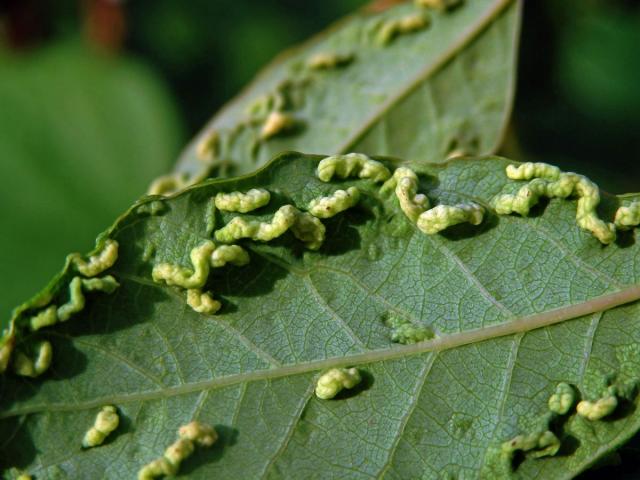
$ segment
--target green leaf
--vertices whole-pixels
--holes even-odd
[[[432,21],[426,29],[399,36],[385,46],[376,41],[380,24],[426,12],[409,2],[375,13],[363,11],[352,16],[300,47],[278,58],[238,97],[227,105],[186,149],[175,170],[193,180],[206,177],[248,173],[282,151],[291,150],[324,153],[346,153],[354,151],[375,155],[390,155],[426,162],[442,162],[452,153],[475,155],[494,153],[499,146],[510,113],[514,88],[521,2],[508,0],[473,0],[449,12],[426,11]],[[260,139],[265,120],[249,113],[252,104],[279,91],[284,91],[284,110],[295,119],[295,126],[288,131],[267,139]],[[311,70],[307,65],[315,54],[336,53],[350,58],[345,65],[325,70]],[[219,151],[211,158],[199,157],[198,148],[214,131],[219,137]]]
[[[4,181],[0,193],[0,221],[3,233],[0,237],[0,283],[2,290],[0,301],[0,326],[6,326],[11,308],[31,295],[59,269],[59,260],[71,249],[86,250],[91,247],[96,234],[139,197],[151,178],[167,168],[181,142],[181,129],[165,89],[150,72],[130,60],[102,57],[80,45],[70,43],[51,46],[36,53],[19,56],[0,55],[0,175]]]
[[[27,381],[9,374],[2,376],[0,414],[0,466],[21,468],[41,478],[131,478],[175,440],[177,427],[195,419],[215,426],[222,438],[210,449],[200,449],[182,464],[181,473],[191,478],[482,478],[502,478],[489,472],[500,444],[520,434],[530,434],[548,420],[547,401],[561,381],[572,385],[583,399],[597,399],[608,384],[637,382],[640,365],[640,306],[632,302],[640,297],[640,249],[634,231],[620,235],[617,243],[605,246],[575,224],[576,201],[555,199],[534,209],[531,217],[497,216],[490,210],[493,197],[521,185],[505,177],[506,158],[458,159],[439,165],[413,165],[420,173],[420,188],[434,204],[475,201],[489,212],[480,226],[456,225],[437,235],[424,235],[407,220],[393,196],[383,195],[371,180],[318,181],[314,173],[320,157],[287,152],[251,176],[201,183],[157,204],[157,197],[146,198],[122,216],[106,234],[120,243],[119,260],[108,272],[122,284],[112,295],[88,293],[87,307],[66,323],[27,335],[23,326],[30,314],[28,304],[17,319],[19,349],[45,338],[53,344],[54,362],[45,376]],[[152,267],[164,261],[189,267],[189,252],[210,237],[211,199],[216,193],[264,188],[272,193],[271,203],[246,217],[267,220],[285,202],[304,209],[313,198],[353,186],[362,192],[359,205],[324,221],[328,238],[318,251],[309,251],[290,232],[273,242],[240,241],[251,257],[248,265],[213,269],[206,286],[223,305],[217,315],[198,314],[186,305],[184,291],[152,281]],[[522,457],[513,464],[517,478],[571,478],[613,450],[638,430],[640,420],[634,391],[611,416],[590,422],[572,412],[553,421],[551,427],[562,442],[558,454],[540,458]],[[314,379],[325,368],[358,366],[364,378],[360,386],[329,401],[313,396]],[[120,425],[103,446],[83,451],[80,443],[101,405],[114,404],[122,415]],[[391,343],[390,314],[434,330],[436,339],[403,347]],[[67,301],[67,286],[73,274],[70,265],[48,289],[57,305]],[[609,218],[621,200],[606,195],[599,213]],[[217,229],[238,214],[216,213]]]

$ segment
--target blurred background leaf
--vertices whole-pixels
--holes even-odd
[[[300,42],[323,29],[333,21],[368,3],[366,0],[309,0],[302,2],[298,0],[191,0],[187,2],[178,0],[147,0],[126,3],[130,27],[127,46],[154,64],[171,83],[177,95],[190,131],[195,134],[220,107],[250,81],[260,68],[285,48]]]

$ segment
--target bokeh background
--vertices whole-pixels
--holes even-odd
[[[167,171],[185,142],[275,54],[317,32],[336,19],[365,4],[367,0],[119,0],[0,0],[0,293],[0,316],[5,324],[11,309],[41,288],[61,266],[67,252],[90,250],[96,237],[145,190],[151,178]],[[520,160],[544,160],[586,173],[609,192],[640,191],[640,87],[640,3],[636,0],[538,0],[525,2],[517,97],[514,115],[504,153]]]
[[[58,271],[67,252],[90,250],[97,233],[103,230],[142,193],[152,178],[167,171],[186,141],[274,55],[327,26],[331,22],[368,2],[359,0],[0,0],[0,317],[5,325],[12,308],[35,293]],[[519,160],[543,160],[588,174],[604,188],[614,193],[640,191],[640,4],[637,0],[525,0],[517,95],[513,119],[503,153]],[[625,462],[610,472],[620,477],[626,470],[632,479],[637,450],[633,443],[622,454]],[[583,479],[602,478],[603,470],[587,474]]]

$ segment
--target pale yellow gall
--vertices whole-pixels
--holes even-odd
[[[111,295],[119,285],[113,276],[108,275],[100,278],[83,279],[80,277],[74,277],[71,281],[69,287],[70,298],[68,302],[60,306],[57,310],[58,321],[62,322],[66,321],[73,315],[83,310],[85,305],[86,301],[83,291],[101,291]],[[32,328],[35,326],[32,323]]]
[[[545,430],[526,435],[519,435],[508,441],[503,443],[501,449],[503,454],[510,463],[516,451],[521,451],[526,453],[533,458],[537,458],[556,455],[559,450],[561,445],[560,441],[554,433],[548,430]]]
[[[249,253],[238,245],[223,245],[216,248],[211,255],[211,266],[215,268],[220,268],[229,263],[236,266],[246,266],[250,261]]]
[[[427,196],[423,194],[418,193],[419,182],[418,177],[414,171],[405,167],[399,167],[394,172],[392,177],[382,186],[381,191],[383,193],[394,190],[401,208],[407,217],[413,222],[417,221],[418,217],[429,208],[430,204]]]
[[[4,330],[1,338],[0,339],[0,373],[4,373],[6,370],[9,364],[15,344],[15,334],[13,324],[12,327]]]
[[[79,253],[71,254],[70,257],[70,261],[78,272],[87,277],[92,277],[97,275],[114,265],[118,257],[118,248],[119,246],[117,241],[109,239],[104,244],[100,252],[90,257],[86,262]]]
[[[352,178],[369,179],[375,182],[382,182],[388,179],[391,175],[390,171],[381,163],[363,154],[355,153],[350,154],[329,156],[319,162],[317,169],[317,175],[320,180],[324,182],[329,182],[334,176],[340,179]]]
[[[446,205],[439,205],[425,212],[421,213],[417,220],[417,226],[424,234],[435,234],[451,226],[463,223],[469,223],[472,225],[478,225],[482,222],[484,214],[484,208],[474,203],[466,203],[452,206]]]
[[[324,241],[325,227],[318,219],[305,212],[301,212],[292,205],[285,205],[278,209],[270,222],[263,222],[252,220],[248,220],[242,217],[235,217],[226,225],[215,233],[215,238],[222,243],[230,243],[243,238],[249,238],[259,241],[270,241],[280,236],[290,229],[297,238],[304,242],[307,248],[314,250],[319,248]]]
[[[102,445],[107,436],[117,428],[119,424],[119,416],[115,407],[110,405],[108,405],[103,407],[97,415],[93,425],[86,433],[83,440],[82,445],[85,448],[90,448]]]
[[[210,294],[197,289],[189,289],[187,292],[187,303],[195,312],[213,315],[221,308],[221,303],[213,298]]]
[[[272,111],[267,117],[262,127],[260,134],[261,139],[266,140],[280,134],[294,129],[297,124],[296,119],[290,114],[278,111]]]
[[[334,398],[338,393],[344,389],[349,389],[353,388],[361,382],[362,378],[357,368],[332,368],[321,375],[317,381],[315,391],[316,396],[321,399],[326,400]]]
[[[402,344],[412,344],[421,342],[427,340],[433,339],[435,335],[432,329],[426,326],[413,324],[412,322],[396,314],[390,314],[385,323],[392,329],[391,334],[391,341]]]
[[[39,376],[48,370],[52,360],[53,352],[51,343],[47,341],[41,341],[37,347],[37,354],[35,360],[30,358],[22,352],[17,353],[13,362],[14,371],[17,375],[31,377],[35,377]]]
[[[567,198],[573,195],[578,196],[576,216],[576,220],[579,227],[590,232],[603,244],[609,244],[615,241],[616,237],[615,225],[604,221],[598,217],[596,209],[600,202],[600,193],[598,187],[586,177],[571,172],[563,173],[553,166],[541,163],[525,163],[516,167],[511,165],[507,167],[507,174],[510,178],[527,180],[533,178],[528,184],[523,186],[516,194],[508,194],[498,195],[494,200],[494,207],[497,213],[501,215],[515,213],[525,216],[529,214],[530,209],[538,203],[541,197],[554,198]]]
[[[169,263],[160,263],[153,268],[152,277],[155,282],[164,282],[168,285],[176,285],[184,288],[191,289],[201,288],[205,283],[208,277],[210,269],[210,257],[215,249],[215,244],[210,241],[206,241],[191,250],[190,257],[193,269]]]
[[[152,182],[148,188],[147,193],[149,195],[168,195],[183,189],[189,185],[185,175],[181,173],[172,173],[159,177]]]
[[[330,52],[320,52],[311,56],[307,61],[307,65],[310,69],[317,70],[327,70],[347,65],[352,62],[354,58],[354,54],[342,54]]]
[[[618,399],[616,395],[616,391],[614,387],[609,387],[609,388],[604,396],[594,401],[583,400],[579,402],[576,408],[577,414],[591,421],[599,420],[612,414],[616,409],[618,405]]]
[[[426,11],[424,12],[418,12],[407,15],[397,19],[390,19],[383,23],[379,28],[376,38],[377,43],[384,46],[392,42],[398,36],[405,34],[417,32],[426,28],[431,24],[431,18]]]
[[[308,207],[308,212],[314,216],[320,218],[329,218],[354,206],[357,204],[360,198],[360,191],[354,187],[350,187],[346,190],[338,190],[329,196],[321,197],[312,200]]]
[[[554,393],[548,400],[549,411],[562,415],[567,414],[574,405],[576,398],[575,390],[569,385],[563,382],[558,384]]]
[[[640,201],[635,201],[628,205],[619,207],[615,214],[614,223],[619,230],[628,230],[640,225]]]
[[[425,8],[431,8],[442,11],[448,11],[452,10],[456,8],[462,4],[464,0],[414,0],[414,2],[417,6]]]
[[[162,457],[154,460],[141,468],[138,473],[138,480],[152,480],[163,476],[176,475],[182,462],[188,458],[194,451],[196,445],[202,447],[209,447],[217,441],[218,435],[214,428],[195,421],[181,427],[178,432],[178,439],[165,450]]]
[[[220,134],[215,130],[210,130],[205,133],[198,142],[196,146],[196,155],[199,160],[205,163],[210,163],[217,158],[220,141]]]
[[[215,201],[215,207],[222,211],[246,213],[257,209],[268,204],[270,200],[270,193],[264,189],[252,189],[244,193],[240,192],[222,193],[217,194],[214,201]]]

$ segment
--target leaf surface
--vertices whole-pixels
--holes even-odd
[[[194,419],[217,426],[222,438],[210,449],[198,450],[180,469],[189,478],[442,478],[482,478],[496,445],[536,428],[547,409],[547,401],[560,381],[574,385],[584,398],[597,399],[607,381],[635,381],[640,363],[640,317],[637,303],[640,274],[640,251],[633,231],[606,247],[576,226],[574,200],[553,200],[538,207],[530,218],[489,214],[481,226],[460,225],[428,237],[409,224],[394,198],[381,195],[378,186],[367,180],[319,181],[314,172],[320,157],[287,152],[251,176],[200,183],[166,200],[163,215],[140,215],[139,207],[156,199],[148,198],[121,217],[106,234],[120,243],[120,256],[110,272],[122,285],[113,295],[91,294],[86,309],[64,324],[19,337],[24,344],[44,337],[53,343],[54,361],[49,372],[34,381],[4,374],[0,412],[1,467],[17,467],[44,478],[130,478],[174,441],[178,427]],[[328,239],[318,251],[308,251],[290,233],[270,243],[240,241],[252,258],[248,266],[213,269],[206,286],[223,305],[217,316],[197,314],[186,305],[183,291],[152,282],[151,268],[161,261],[189,266],[189,251],[211,236],[206,231],[207,206],[216,193],[261,187],[272,191],[272,202],[254,215],[265,220],[284,202],[304,208],[311,199],[350,186],[362,189],[359,205],[325,221]],[[528,457],[514,466],[516,478],[571,478],[619,445],[639,429],[636,397],[603,420],[589,422],[573,414],[554,427],[563,444],[558,455],[536,459]],[[489,209],[493,196],[520,185],[505,178],[506,159],[492,157],[418,166],[422,189],[435,204],[474,200]],[[314,379],[326,367],[356,365],[364,373],[363,385],[327,402],[313,396]],[[82,451],[81,440],[101,405],[115,404],[122,415],[121,425],[102,447]],[[384,319],[391,313],[434,330],[437,339],[409,346],[393,345]],[[49,288],[58,304],[67,300],[66,286],[73,275],[67,268]],[[606,196],[601,214],[609,217],[620,199]],[[217,229],[238,214],[217,213]],[[156,255],[145,262],[142,254],[152,244]]]
[[[392,155],[417,161],[442,162],[452,153],[475,155],[494,153],[499,146],[510,112],[513,97],[521,2],[506,0],[476,0],[467,2],[450,12],[430,11],[430,26],[422,30],[400,35],[384,47],[375,41],[381,24],[421,13],[421,9],[408,2],[375,13],[363,11],[346,19],[324,34],[279,58],[269,67],[238,97],[217,114],[184,152],[175,169],[192,179],[250,172],[282,151],[295,150],[316,153],[345,153],[356,151],[374,155]],[[278,91],[285,92],[284,110],[296,120],[296,127],[263,141],[260,137],[264,123],[248,112],[257,101]],[[338,68],[316,71],[305,66],[316,54],[352,55],[351,62]],[[213,159],[198,158],[198,147],[213,131],[220,137],[219,150]]]

